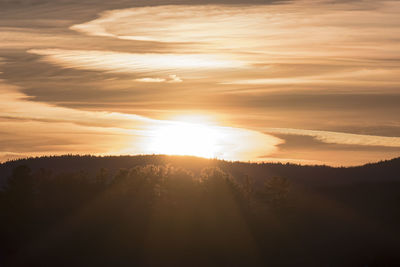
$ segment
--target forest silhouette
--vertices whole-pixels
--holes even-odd
[[[0,165],[0,211],[0,266],[268,266],[285,265],[308,266],[383,266],[400,264],[399,248],[400,198],[400,158],[357,167],[340,168],[274,163],[244,163],[192,157],[155,155],[110,157],[78,156],[65,156],[32,158],[10,161]]]

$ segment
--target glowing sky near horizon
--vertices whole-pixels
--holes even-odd
[[[0,160],[29,156],[72,153],[105,155],[158,153],[215,157],[228,160],[273,161],[343,165],[360,164],[400,156],[400,38],[400,1],[351,0],[347,1],[324,0],[276,1],[212,1],[206,5],[192,1],[175,2],[163,1],[139,2],[132,6],[122,0],[111,3],[98,1],[95,7],[90,1],[41,1],[0,4]],[[196,116],[205,116],[213,121],[195,122]],[[175,118],[183,115],[187,116],[185,122]]]

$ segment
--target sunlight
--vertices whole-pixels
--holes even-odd
[[[220,126],[215,119],[208,116],[192,115],[187,115],[175,116],[173,121],[166,121],[160,122],[153,126],[146,134],[141,141],[144,145],[141,150],[145,154],[188,155],[209,158],[215,158],[229,160],[238,160],[249,159],[257,161],[261,155],[268,155],[277,150],[277,145],[282,143],[282,140],[270,135],[246,129]]]
[[[218,144],[225,134],[216,128],[208,125],[182,122],[177,122],[172,124],[160,126],[155,132],[153,139],[150,145],[150,150],[154,151],[161,154],[178,155],[190,155],[209,158],[216,157],[218,156]]]

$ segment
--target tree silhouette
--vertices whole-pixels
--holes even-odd
[[[278,210],[282,210],[287,207],[290,188],[290,183],[288,179],[280,177],[272,177],[265,181],[262,193],[262,198],[267,204],[270,208],[276,211]]]

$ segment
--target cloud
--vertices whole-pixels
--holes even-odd
[[[144,78],[139,78],[134,80],[137,82],[152,83],[159,83],[164,82],[167,80],[163,78],[152,78],[146,77]]]
[[[391,1],[383,1],[378,5],[373,1],[363,1],[363,5],[369,8],[360,9],[357,0],[334,5],[327,1],[296,1],[273,6],[259,5],[224,6],[220,5],[171,5],[140,7],[103,12],[99,18],[85,23],[73,25],[70,29],[94,36],[104,36],[128,40],[208,44],[205,48],[224,49],[243,49],[247,52],[264,53],[268,56],[273,56],[277,52],[282,56],[324,56],[339,55],[360,56],[359,50],[370,50],[372,54],[381,53],[385,51],[376,47],[374,43],[378,42],[384,45],[388,56],[390,52],[396,50],[393,42],[387,42],[392,39],[379,29],[389,28],[391,32],[398,32],[397,12],[400,8],[398,3]],[[320,12],[329,8],[331,12]]]
[[[183,72],[188,71],[199,70],[228,69],[246,66],[243,62],[222,58],[224,56],[207,54],[141,54],[125,53],[106,51],[65,50],[57,49],[33,49],[28,51],[29,53],[44,56],[44,61],[54,64],[62,66],[66,68],[73,68],[83,70],[92,70],[108,72],[123,73],[135,73],[162,72],[174,70],[179,70]]]
[[[173,83],[179,83],[183,81],[181,78],[176,75],[168,75],[168,78],[155,78],[147,77],[135,79],[136,82],[153,83],[160,83],[164,82]]]
[[[281,144],[276,152],[265,157],[271,161],[296,162],[303,164],[327,164],[333,166],[352,166],[361,165],[370,162],[374,162],[380,160],[391,159],[399,156],[399,148],[397,147],[378,146],[343,144],[327,143],[317,140],[313,136],[292,134],[273,134],[286,141],[282,144]]]
[[[183,81],[181,78],[176,75],[172,74],[174,75],[169,75],[169,79],[168,82],[171,83],[179,83]]]
[[[400,73],[400,68],[393,68],[389,70],[380,68],[363,68],[365,69],[348,70],[344,72],[339,72],[327,73],[311,76],[304,76],[280,78],[266,78],[260,79],[240,80],[236,80],[220,83],[223,84],[252,85],[266,85],[311,84],[316,84],[320,85],[327,84],[344,84],[348,85],[361,84],[368,84],[372,82],[388,85],[400,85],[400,80],[397,78]]]
[[[139,7],[103,12],[97,19],[72,26],[71,29],[91,36],[99,36],[132,41],[152,41],[176,46],[179,53],[188,54],[190,50],[222,55],[234,60],[229,64],[237,72],[228,71],[222,76],[210,71],[206,74],[210,82],[226,85],[243,85],[252,86],[263,85],[300,87],[308,84],[312,88],[326,85],[335,86],[379,86],[383,88],[392,88],[399,85],[398,77],[400,73],[399,40],[392,37],[400,34],[400,23],[397,18],[400,7],[399,2],[383,1],[378,5],[374,0],[360,1],[301,1],[282,2],[276,5],[170,5]],[[299,64],[325,66],[326,70],[322,72],[316,68],[304,75],[302,68],[294,68]],[[286,69],[273,69],[277,64],[286,65]],[[217,70],[229,67],[215,64]]]
[[[309,136],[313,137],[319,141],[326,143],[335,144],[355,145],[366,146],[374,146],[393,147],[400,148],[400,137],[392,137],[382,136],[366,135],[356,134],[337,132],[324,131],[310,130],[301,129],[279,128],[267,128],[264,132],[271,134],[283,134],[296,135]]]

